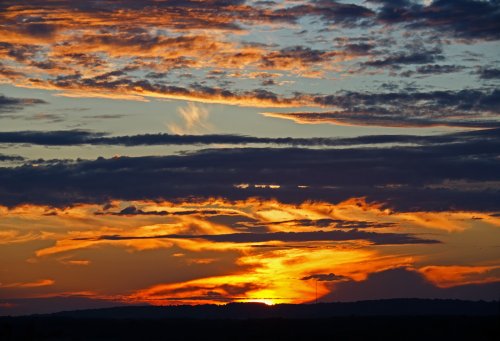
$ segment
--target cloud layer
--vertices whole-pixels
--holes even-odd
[[[209,149],[182,155],[150,157],[119,157],[108,159],[69,161],[35,161],[16,168],[0,168],[2,204],[10,206],[30,203],[63,206],[78,203],[103,203],[113,199],[130,200],[193,200],[197,198],[221,197],[234,200],[252,197],[278,198],[287,202],[302,202],[308,200],[342,201],[354,197],[366,197],[371,201],[378,201],[400,210],[495,210],[498,197],[498,178],[499,166],[497,158],[499,144],[496,129],[476,132],[427,137],[401,138],[407,142],[423,141],[423,146],[411,147],[324,149],[277,148],[243,148]],[[29,132],[2,135],[14,143],[16,136],[19,142],[41,142],[52,139],[53,145],[89,143],[85,138],[103,138],[86,132],[74,135],[70,133],[40,134]],[[384,137],[365,137],[370,141],[398,142],[398,138],[393,136],[384,141]],[[160,135],[155,138],[168,140],[169,136]],[[174,138],[190,141],[190,136]],[[148,140],[148,136],[138,137]]]

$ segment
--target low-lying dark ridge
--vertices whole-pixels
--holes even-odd
[[[41,316],[83,318],[136,319],[183,318],[212,319],[243,319],[266,318],[292,318],[296,319],[319,318],[326,318],[342,316],[491,316],[500,315],[500,302],[426,299],[392,299],[388,300],[382,300],[309,304],[279,304],[270,306],[259,303],[232,303],[225,305],[198,305],[160,306],[132,306],[61,312]]]

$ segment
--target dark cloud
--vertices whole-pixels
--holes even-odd
[[[369,2],[381,4],[379,8],[373,10],[357,4],[341,3],[334,1],[313,1],[308,5],[303,5],[281,10],[280,13],[286,13],[293,18],[312,15],[318,17],[326,23],[334,23],[350,27],[362,25],[374,25],[378,23],[390,26],[401,25],[410,30],[432,30],[456,38],[471,40],[500,40],[500,3],[496,0],[483,1],[479,0],[442,0],[434,1],[427,6],[415,1],[407,0],[388,1],[380,0],[374,0]]]
[[[82,130],[50,131],[26,131],[0,132],[0,143],[25,144],[53,146],[100,145],[143,146],[166,145],[194,145],[227,144],[239,145],[252,144],[267,144],[316,147],[323,146],[337,147],[342,146],[383,144],[408,144],[425,145],[462,142],[465,138],[469,141],[484,139],[493,139],[498,132],[498,129],[485,129],[473,131],[430,136],[412,135],[371,135],[348,138],[294,138],[290,137],[276,138],[256,137],[241,135],[218,135],[214,134],[200,135],[177,135],[164,133],[115,136],[110,136],[105,133]],[[45,119],[50,117],[35,117],[32,119]]]
[[[349,220],[333,219],[325,218],[323,219],[319,219],[313,220],[309,219],[291,220],[272,223],[273,224],[280,224],[285,223],[290,224],[290,223],[294,224],[298,226],[312,226],[320,228],[332,227],[337,228],[348,228],[352,229],[365,228],[377,228],[390,227],[395,224],[389,223],[382,223],[367,221],[355,221]]]
[[[95,77],[89,78],[82,77],[82,74],[74,73],[76,74],[58,76],[48,81],[41,79],[30,79],[33,85],[39,85],[43,87],[48,82],[49,86],[62,90],[73,91],[110,91],[117,94],[132,95],[141,96],[148,93],[157,95],[168,98],[205,100],[217,103],[271,107],[278,106],[292,106],[300,103],[300,98],[298,98],[298,94],[292,97],[284,97],[264,89],[256,89],[240,91],[233,91],[223,88],[210,86],[198,83],[194,83],[187,86],[167,85],[162,82],[152,82],[147,79],[137,80],[129,76],[118,77],[111,79],[107,78],[99,79]]]
[[[344,229],[365,229],[394,227],[397,225],[393,223],[381,223],[369,221],[346,220],[325,218],[312,220],[313,219],[303,219],[279,221],[263,221],[256,219],[249,218],[245,216],[237,215],[224,215],[215,215],[208,220],[230,226],[237,229],[255,233],[256,232],[270,232],[269,226],[274,225],[281,225],[286,224],[287,226],[308,227]]]
[[[303,277],[301,280],[309,280],[313,279],[319,281],[331,282],[336,281],[340,281],[347,280],[348,278],[344,276],[338,275],[332,274],[334,273],[331,273],[327,274],[315,274]]]
[[[394,7],[408,6],[413,4],[416,2],[413,0],[365,0],[368,2],[382,4],[388,6],[396,6]]]
[[[464,67],[463,66],[455,65],[441,65],[436,64],[432,65],[428,65],[417,67],[416,72],[420,74],[440,74],[458,72],[464,69]]]
[[[496,68],[480,68],[478,72],[480,78],[486,80],[493,80],[500,79],[500,69]]]
[[[78,203],[105,203],[112,199],[133,200],[198,200],[202,198],[224,197],[230,200],[244,199],[249,197],[276,198],[284,202],[295,203],[310,200],[337,202],[354,197],[366,197],[368,201],[377,201],[399,210],[447,210],[451,209],[495,211],[500,194],[494,184],[500,171],[500,162],[497,157],[500,146],[497,130],[463,133],[451,138],[447,136],[428,137],[436,143],[413,147],[323,149],[283,148],[221,148],[170,156],[99,158],[95,160],[57,161],[36,160],[16,168],[0,168],[0,203],[9,206],[25,203],[32,203],[62,206]],[[257,187],[252,184],[279,184],[281,188]],[[241,183],[251,184],[246,188],[236,188]]]
[[[244,1],[203,1],[202,5],[199,1],[154,1],[150,0],[138,2],[125,0],[115,1],[87,1],[72,0],[68,1],[33,1],[23,5],[27,8],[36,8],[39,12],[62,9],[107,17],[111,20],[116,20],[115,16],[121,11],[136,12],[139,17],[155,10],[154,15],[150,15],[150,19],[157,21],[156,25],[179,29],[208,28],[239,30],[241,21],[247,24],[256,24],[264,22],[283,21],[295,23],[302,18],[307,17],[317,18],[327,25],[333,24],[349,27],[373,25],[380,23],[387,25],[401,24],[410,29],[433,29],[441,33],[447,33],[456,38],[495,40],[499,38],[499,3],[495,0],[486,1],[474,0],[444,0],[434,1],[428,5],[406,0],[390,1],[369,1],[381,5],[375,10],[359,4],[342,2],[331,0],[315,0],[302,4],[283,8],[271,2],[251,4]],[[20,14],[12,23],[18,25],[17,30],[23,31],[35,36],[50,37],[56,29],[52,23],[46,22],[42,16],[29,16]],[[8,0],[1,3],[5,9],[15,10],[20,4],[16,1]],[[158,13],[171,20],[160,21]]]
[[[266,8],[255,7],[245,4],[245,0],[214,0],[201,2],[197,0],[147,0],[139,2],[127,0],[107,1],[84,1],[76,0],[46,1],[38,0],[25,3],[20,8],[18,1],[8,0],[1,2],[5,9],[14,12],[20,9],[19,14],[7,22],[18,30],[16,31],[43,38],[51,37],[55,27],[43,19],[44,14],[60,11],[64,14],[76,14],[71,18],[77,24],[81,13],[100,22],[100,20],[106,20],[115,24],[114,26],[129,27],[133,20],[126,22],[121,15],[124,11],[132,17],[127,17],[141,22],[144,27],[152,23],[160,27],[182,30],[205,29],[240,30],[240,22],[249,23],[271,21],[293,21],[297,19],[298,13],[285,13]],[[24,15],[23,10],[36,9],[39,16]],[[58,21],[62,23],[67,23],[66,17],[62,14]],[[146,17],[149,21],[145,22]]]
[[[44,23],[28,23],[30,24],[23,25],[23,29],[28,35],[45,38],[53,36],[57,30],[57,26],[55,25],[48,24]]]
[[[439,288],[425,279],[425,277],[418,272],[408,269],[402,268],[398,268],[370,274],[365,281],[346,281],[333,284],[332,292],[322,298],[322,301],[351,301],[380,299],[401,298],[422,298],[476,300],[498,300],[498,294],[500,291],[500,282],[496,282],[487,284],[475,284],[463,285],[447,288]]]
[[[15,44],[4,42],[0,42],[0,52],[4,58],[14,60],[19,62],[23,62],[35,58],[38,51],[40,51],[40,47],[31,45],[23,44]]]
[[[4,113],[10,113],[23,110],[24,108],[40,104],[46,104],[45,100],[26,98],[16,98],[4,96],[5,95],[0,95],[0,116]]]
[[[345,27],[353,27],[361,25],[368,24],[367,20],[374,16],[376,14],[371,10],[361,5],[343,3],[333,0],[313,0],[307,4],[295,6],[283,9],[276,10],[275,13],[288,18],[292,21],[296,21],[300,18],[307,16],[311,16],[318,17],[326,23],[331,24],[341,25]]]
[[[131,215],[168,215],[168,211],[144,211],[135,207],[136,206],[128,206],[120,211],[120,212],[113,213],[111,214],[118,215],[126,215],[124,216]]]
[[[11,80],[15,79],[19,77],[24,77],[25,75],[21,72],[18,71],[11,67],[7,66],[0,62],[0,77]]]
[[[8,155],[0,154],[0,161],[24,161],[25,159],[23,157],[15,155]]]
[[[244,226],[259,225],[277,225],[284,224],[296,226],[302,226],[324,228],[350,229],[369,228],[377,228],[392,227],[395,225],[392,223],[383,223],[368,221],[347,220],[337,219],[324,218],[322,219],[302,219],[268,222],[254,221],[253,224],[248,222],[240,223]]]
[[[127,116],[128,115],[116,114],[103,114],[101,115],[92,115],[84,116],[84,118],[89,119],[105,120],[110,119],[119,119]]]
[[[175,288],[157,291],[153,296],[158,296],[165,300],[180,300],[180,296],[174,297],[165,297],[165,295],[171,295],[188,294],[188,295],[201,290],[207,293],[203,296],[188,296],[187,300],[197,300],[195,299],[207,300],[214,299],[224,301],[231,301],[238,298],[238,296],[242,296],[249,291],[260,289],[264,286],[256,283],[242,283],[240,284],[231,284],[195,285],[193,284]]]
[[[307,47],[299,46],[293,46],[282,49],[279,51],[269,53],[263,56],[260,63],[263,68],[281,69],[290,67],[288,66],[295,62],[303,66],[325,62],[338,54],[334,52],[332,52],[312,49]]]
[[[218,215],[225,212],[218,210],[193,210],[175,211],[171,212],[167,211],[145,211],[134,206],[129,206],[118,212],[103,211],[94,213],[97,215],[112,215],[125,216],[148,215],[153,215],[164,216],[169,215],[173,216],[192,215],[197,215],[195,214],[204,215]]]
[[[377,20],[382,23],[390,25],[397,24],[402,24],[411,29],[433,29],[441,33],[447,33],[454,37],[469,40],[496,40],[500,39],[500,3],[496,0],[483,1],[481,0],[437,0],[426,6],[408,1],[378,1],[384,3],[383,7],[377,12]]]
[[[348,3],[331,0],[316,0],[300,5],[281,8],[272,2],[266,2],[266,6],[248,4],[244,1],[203,1],[203,5],[198,1],[144,1],[138,2],[125,0],[115,1],[71,1],[34,1],[23,5],[29,8],[36,8],[39,12],[62,9],[109,17],[109,20],[116,20],[115,16],[121,11],[135,12],[140,16],[145,14],[148,9],[156,9],[151,19],[156,20],[157,25],[178,29],[211,28],[236,30],[240,28],[240,23],[253,24],[276,21],[296,22],[305,17],[315,17],[328,25],[333,24],[351,27],[380,23],[388,25],[402,24],[409,29],[433,29],[441,33],[446,33],[458,38],[495,40],[499,38],[499,3],[495,0],[486,1],[472,0],[437,0],[427,6],[411,1],[400,0],[396,1],[371,1],[382,5],[375,10],[355,3]],[[45,21],[42,16],[19,15],[12,23],[17,25],[17,30],[34,36],[51,37],[57,29],[53,24]],[[6,1],[1,4],[8,10],[10,5],[19,6],[17,1]],[[170,20],[161,21],[155,16],[159,13]]]
[[[365,7],[354,4],[342,3],[337,1],[331,0],[313,0],[314,7],[313,14],[321,16],[325,20],[329,22],[333,22],[337,24],[342,23],[348,25],[352,25],[352,21],[353,22],[367,18],[371,17],[374,15],[373,11]]]
[[[323,123],[328,122],[340,124],[368,125],[402,127],[450,126],[463,127],[480,127],[487,128],[499,125],[498,116],[500,109],[500,91],[496,89],[492,90],[467,89],[456,91],[440,91],[418,92],[408,91],[381,93],[359,92],[346,92],[333,95],[315,97],[314,102],[326,106],[337,106],[339,110],[327,112],[273,113],[266,113],[266,115],[290,119],[304,123]]]
[[[408,77],[416,74],[419,75],[436,75],[452,73],[459,72],[465,69],[465,67],[458,65],[447,65],[431,64],[420,66],[413,71],[406,71],[401,73],[401,76]]]
[[[435,49],[423,49],[407,52],[403,52],[394,54],[387,57],[383,59],[374,60],[364,63],[364,65],[372,67],[386,67],[397,68],[401,65],[416,64],[423,64],[432,63],[445,58],[440,54],[442,53],[441,49]]]
[[[69,130],[67,131],[52,131],[48,132],[40,131],[25,131],[3,132],[0,133],[0,143],[16,143],[40,145],[64,146],[67,145],[78,145],[87,143],[100,138],[105,135],[101,133],[95,133],[79,130]]]
[[[371,43],[354,43],[350,44],[347,44],[341,47],[345,50],[345,51],[351,54],[356,55],[369,55],[371,51],[375,48],[375,44]]]
[[[208,235],[186,235],[174,234],[140,237],[129,236],[109,235],[98,237],[97,240],[125,240],[148,239],[202,239],[214,242],[253,243],[277,241],[286,242],[302,242],[329,241],[366,240],[378,245],[407,244],[428,244],[441,243],[436,240],[421,238],[411,234],[393,233],[380,233],[360,231],[354,229],[347,231],[326,231],[304,232],[280,232],[258,233],[239,233]],[[77,239],[80,240],[88,240],[86,239]]]

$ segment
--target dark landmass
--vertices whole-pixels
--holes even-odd
[[[496,341],[500,332],[498,317],[457,317],[434,316],[406,317],[358,317],[340,317],[325,319],[246,319],[242,320],[210,319],[95,319],[49,318],[0,318],[0,340],[7,341],[16,340],[219,340],[312,340],[396,340],[400,341],[415,340],[467,340]]]
[[[209,305],[195,306],[134,306],[63,312],[52,314],[15,317],[0,317],[0,340],[197,340],[204,339],[213,340],[362,340],[497,340],[500,330],[499,302],[477,302],[453,300],[397,299],[390,300],[294,305],[285,304],[272,306],[252,303],[240,304],[235,303],[222,306]]]
[[[392,299],[382,300],[309,304],[279,304],[271,306],[259,303],[233,303],[225,305],[191,305],[169,306],[132,306],[60,312],[41,316],[84,318],[145,319],[174,318],[221,319],[286,318],[300,319],[315,318],[326,318],[342,316],[420,316],[433,315],[456,316],[498,316],[500,312],[500,302],[496,302],[428,299]]]

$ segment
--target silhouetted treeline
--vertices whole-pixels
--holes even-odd
[[[365,341],[378,340],[396,340],[400,341],[423,340],[479,340],[484,341],[497,340],[500,330],[497,317],[492,316],[446,317],[442,316],[398,317],[359,317],[339,317],[327,319],[123,319],[97,319],[91,318],[79,319],[67,317],[24,317],[0,319],[0,340],[6,341],[21,340],[131,340],[213,340],[221,341],[252,340],[361,340]]]
[[[449,300],[415,299],[392,299],[382,300],[309,304],[281,304],[270,306],[258,303],[233,303],[225,305],[141,306],[132,306],[63,312],[52,314],[52,316],[63,317],[94,318],[181,318],[238,319],[261,318],[326,318],[340,316],[376,316],[435,315],[461,315],[465,316],[480,315],[499,315],[500,302]]]
[[[0,340],[132,340],[246,340],[379,340],[496,340],[500,334],[499,302],[444,300],[399,299],[391,300],[295,305],[286,304],[273,306],[251,303],[242,304],[187,306],[135,306],[64,312],[53,314],[16,317],[0,317]]]

